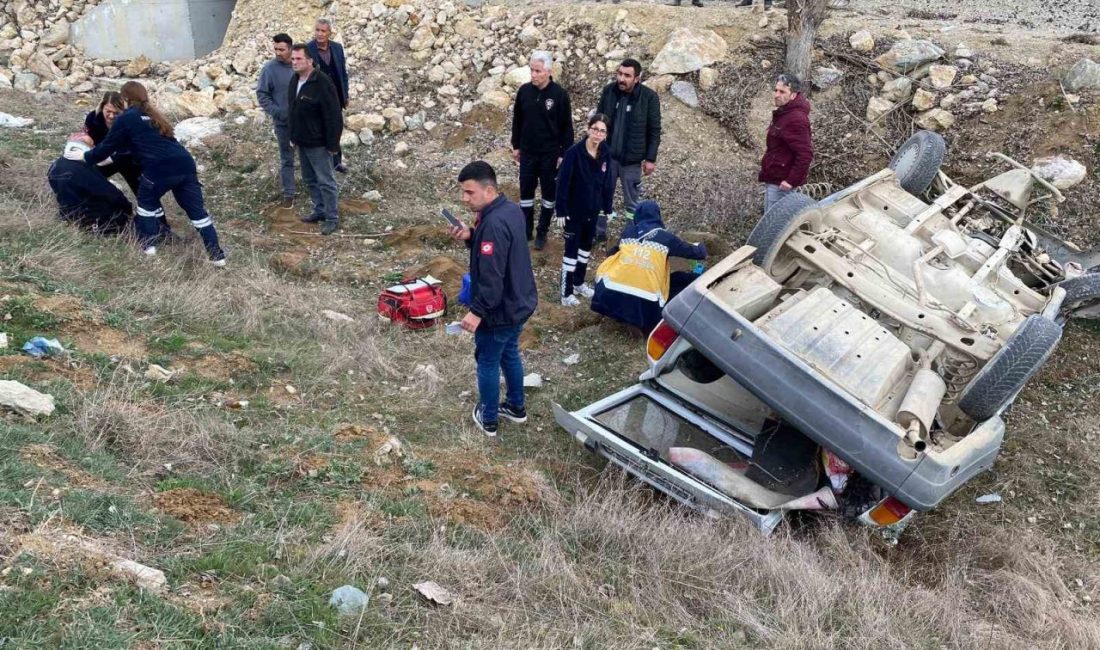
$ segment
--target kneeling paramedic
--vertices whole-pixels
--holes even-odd
[[[126,228],[133,212],[133,206],[123,193],[116,187],[94,166],[82,161],[67,159],[66,156],[83,156],[91,147],[83,141],[83,134],[72,134],[65,145],[64,154],[52,163],[48,172],[48,182],[57,200],[60,219],[104,235],[117,235]]]

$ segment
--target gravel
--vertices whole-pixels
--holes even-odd
[[[874,13],[903,17],[934,18],[957,23],[973,23],[1016,26],[1031,29],[1050,30],[1060,34],[1100,32],[1100,3],[1086,1],[1068,2],[1054,2],[1034,0],[896,0],[888,4],[872,0],[852,0],[848,8],[857,12]]]

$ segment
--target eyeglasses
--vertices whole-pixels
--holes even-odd
[[[607,134],[608,130],[604,128],[590,127],[589,126],[589,130],[594,133],[599,134]]]

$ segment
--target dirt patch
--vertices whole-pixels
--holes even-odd
[[[304,247],[317,247],[320,243],[320,237],[316,235],[310,230],[311,226],[301,221],[302,214],[298,208],[282,208],[277,202],[262,209],[261,214],[267,223],[268,233],[274,236]]]
[[[541,502],[547,493],[548,487],[542,477],[525,464],[494,464],[489,458],[464,454],[434,452],[430,455],[437,469],[431,478],[413,483],[427,499],[428,513],[455,523],[488,530],[500,529],[519,510],[534,506]]]
[[[96,353],[134,359],[142,359],[148,354],[144,343],[127,333],[103,324],[85,320],[78,320],[66,324],[62,329],[61,333],[64,338],[71,339],[76,348],[85,353]]]
[[[64,319],[80,319],[89,315],[80,299],[74,296],[63,294],[48,294],[35,297],[34,306],[39,310]]]
[[[51,358],[37,359],[27,356],[0,356],[0,373],[21,372],[30,380],[36,382],[44,382],[59,376],[67,380],[80,390],[87,391],[94,389],[98,380],[94,370],[88,366],[68,360],[59,358]]]
[[[377,211],[377,206],[371,202],[363,199],[343,199],[338,202],[338,211],[340,217],[350,217],[372,214]]]
[[[397,249],[400,253],[405,254],[412,252],[418,252],[426,248],[449,248],[452,244],[451,239],[444,227],[436,225],[416,225],[396,230],[385,236],[386,245]]]
[[[309,257],[309,252],[300,250],[292,250],[290,251],[284,251],[274,254],[271,259],[271,264],[276,270],[303,277],[308,277],[310,274],[306,264]]]
[[[430,275],[441,281],[443,287],[450,301],[456,301],[462,285],[462,278],[467,269],[450,257],[440,256],[434,258],[423,264],[406,269],[402,276],[406,278],[422,277]]]
[[[179,520],[192,525],[202,525],[212,523],[231,523],[239,519],[239,514],[226,504],[221,497],[192,488],[180,488],[158,493],[153,497],[154,505],[161,511]]]
[[[23,447],[20,453],[24,459],[41,469],[53,471],[63,474],[73,487],[90,488],[105,490],[111,487],[103,481],[91,475],[60,455],[54,447],[48,444],[30,444]]]
[[[255,362],[240,352],[234,352],[227,354],[216,354],[199,357],[184,364],[188,371],[209,380],[224,381],[243,375],[255,372],[257,367]]]

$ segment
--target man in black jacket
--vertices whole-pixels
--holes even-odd
[[[523,326],[537,306],[537,290],[525,236],[523,212],[498,192],[495,170],[483,160],[465,165],[458,178],[464,203],[475,216],[474,229],[464,226],[451,228],[451,237],[465,242],[470,249],[470,311],[461,321],[462,329],[474,333],[479,399],[472,412],[474,423],[489,436],[496,435],[499,415],[517,423],[526,422],[523,386],[524,373],[518,342]],[[499,404],[500,374],[503,368],[507,390],[505,402]]]
[[[288,88],[290,138],[292,145],[298,148],[303,180],[308,187],[313,206],[311,215],[302,218],[302,222],[311,223],[323,222],[321,232],[324,236],[331,234],[338,228],[338,189],[334,174],[333,156],[338,152],[343,125],[339,98],[334,84],[327,76],[316,69],[305,45],[293,45],[290,62],[295,73]]]
[[[565,151],[573,144],[573,127],[570,100],[567,92],[551,78],[552,55],[545,51],[534,51],[530,58],[531,81],[518,89],[514,105],[511,141],[514,158],[519,165],[520,205],[526,218],[526,238],[532,239],[535,188],[541,186],[542,201],[534,247],[537,251],[544,248],[556,200],[556,173]]]
[[[640,199],[642,176],[648,176],[654,171],[661,134],[660,100],[654,91],[640,83],[642,67],[636,59],[628,58],[622,62],[617,72],[616,81],[609,84],[603,89],[596,111],[608,116],[611,120],[607,142],[610,148],[612,184],[619,178],[622,187],[624,207],[627,217],[632,218],[635,207]],[[606,241],[607,219],[602,217],[597,225],[597,241]]]

